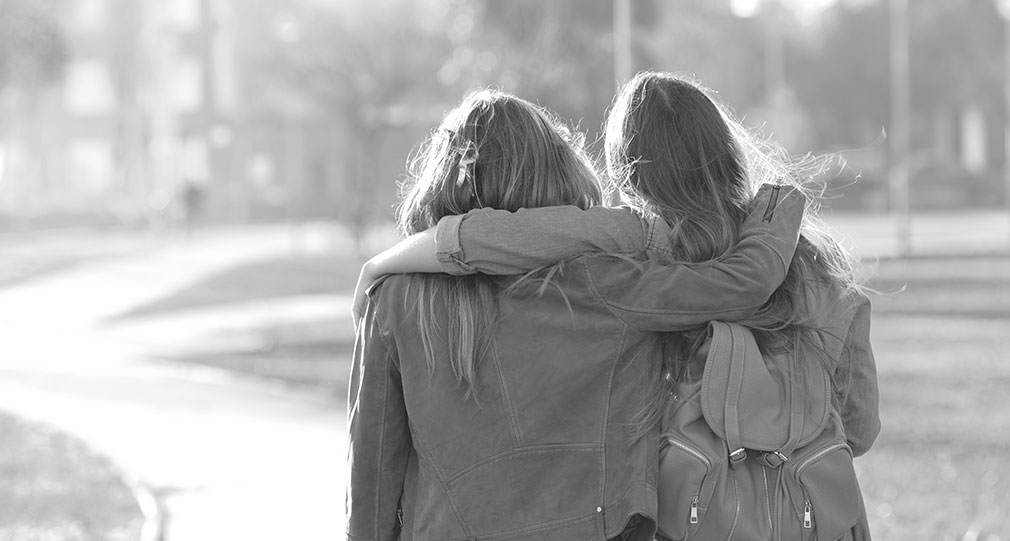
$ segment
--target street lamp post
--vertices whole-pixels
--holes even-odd
[[[889,137],[890,145],[890,208],[894,222],[898,256],[908,255],[911,250],[911,236],[908,157],[909,147],[909,55],[908,0],[890,0],[891,122]]]
[[[776,110],[775,96],[784,84],[785,68],[784,48],[783,37],[781,33],[782,9],[781,4],[777,1],[758,3],[758,8],[763,11],[764,55],[765,100],[767,105],[773,112],[773,117]],[[773,121],[773,128],[779,128]]]
[[[996,0],[996,6],[1004,22],[1004,52],[1003,56],[1004,68],[1004,113],[1003,117],[1004,131],[1004,160],[1003,169],[1005,189],[1004,201],[1010,218],[1010,0]]]
[[[614,68],[617,90],[633,76],[632,57],[631,0],[613,0],[613,16]]]

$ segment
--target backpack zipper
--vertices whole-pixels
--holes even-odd
[[[772,518],[772,502],[767,473],[767,468],[761,465],[762,471],[762,475],[765,492],[765,500],[766,504],[768,525],[769,531],[774,531],[774,526]]]
[[[707,457],[685,443],[683,443],[676,439],[671,437],[667,437],[666,440],[668,444],[676,446],[680,449],[690,454],[704,463],[707,469],[711,470],[711,463]]]
[[[672,437],[668,436],[663,440],[669,445],[674,446],[687,453],[701,461],[706,466],[706,474],[711,471],[711,462],[706,456],[689,445]],[[699,524],[699,513],[698,508],[699,504],[701,487],[699,487],[698,491],[692,498],[690,506],[689,524]]]
[[[732,481],[735,503],[735,508],[732,525],[727,539],[732,539],[739,519],[741,508],[741,499],[738,482],[737,481],[736,471],[731,469],[729,472],[730,478]]]
[[[845,444],[839,443],[834,443],[820,450],[808,457],[796,467],[796,472],[797,478],[801,475],[805,468],[809,466],[813,462],[821,458],[825,455],[835,450],[840,449],[845,447]]]
[[[805,469],[810,465],[831,452],[836,450],[845,448],[845,444],[841,443],[834,443],[816,452],[802,461],[796,468],[796,478],[799,479]],[[803,520],[802,525],[804,529],[812,529],[812,505],[809,499],[805,497],[803,512]],[[806,491],[804,487],[804,495],[806,495]]]

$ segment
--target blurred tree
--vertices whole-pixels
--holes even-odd
[[[804,42],[802,35],[793,40],[789,62],[796,67],[790,73],[790,83],[796,90],[801,103],[811,112],[820,148],[852,144],[863,147],[879,135],[889,113],[888,42],[888,14],[886,2],[877,2],[860,5],[840,1],[836,6],[825,13],[820,32]]]
[[[645,30],[639,39],[640,62],[651,69],[674,72],[693,76],[703,84],[718,92],[720,99],[740,114],[761,104],[764,99],[762,21],[758,18],[745,19],[735,16],[729,8],[729,2],[713,2],[706,0],[685,0],[676,3],[638,2],[634,3],[637,24]]]
[[[467,87],[492,85],[539,103],[588,133],[591,143],[599,135],[606,109],[614,96],[615,78],[613,65],[612,0],[556,0],[549,2],[534,0],[519,0],[506,2],[479,0],[470,3],[477,15],[477,26],[467,41],[457,46],[457,52],[470,61],[462,65],[463,82]]]
[[[407,150],[440,120],[442,114],[469,90],[487,86],[500,88],[544,105],[563,117],[593,131],[599,127],[614,90],[610,0],[576,0],[495,2],[491,0],[380,0],[329,5],[313,0],[263,0],[255,34],[270,33],[276,40],[254,52],[262,85],[253,85],[254,101],[269,107],[281,106],[283,114],[324,119],[335,127],[333,158],[338,162],[336,216],[360,239],[372,221],[388,220],[395,193],[390,179],[402,175]]]
[[[43,90],[60,77],[67,58],[67,52],[62,29],[56,16],[55,0],[0,0],[0,154],[14,159],[0,159],[0,180],[4,180],[14,169],[30,167],[37,170],[45,164],[38,159],[47,142],[38,129],[37,115],[43,108]],[[4,197],[15,190],[9,182],[4,182]],[[0,224],[8,217],[0,214]],[[16,221],[20,218],[16,215],[11,218]]]
[[[993,1],[953,2],[942,0],[918,0],[910,5],[912,61],[911,65],[914,88],[912,95],[913,105],[921,110],[962,105],[968,102],[986,101],[992,103],[1001,103],[1003,86],[1002,41],[1003,23]]]
[[[885,0],[870,2],[839,2],[825,12],[821,30],[804,41],[795,41],[790,60],[795,67],[790,73],[790,80],[804,105],[813,112],[821,146],[866,145],[877,137],[889,117],[888,5]],[[944,0],[917,0],[910,4],[912,112],[921,119],[930,117],[939,110],[954,110],[967,103],[998,104],[1002,94],[1001,21],[991,1],[951,2]],[[919,145],[926,143],[929,130],[919,130]]]
[[[443,89],[436,76],[436,70],[452,52],[451,41],[445,28],[453,29],[451,6],[436,1],[374,0],[366,3],[354,2],[333,6],[302,0],[276,12],[275,30],[283,46],[268,50],[275,75],[273,82],[285,85],[288,92],[308,99],[314,112],[339,127],[338,146],[331,150],[343,165],[336,167],[339,197],[335,202],[336,218],[350,228],[360,248],[368,227],[378,217],[387,221],[395,190],[391,179],[402,174],[407,152],[390,153],[386,142],[403,129],[419,135],[438,121],[446,103]]]
[[[1003,108],[1002,22],[992,1],[952,2],[944,0],[918,0],[909,3],[912,182],[913,206],[954,204],[954,200],[977,203],[993,198],[999,185],[992,170],[998,161],[988,157],[1001,155]],[[856,148],[878,157],[868,161],[877,165],[858,171],[869,179],[884,180],[887,149],[881,137],[890,122],[889,8],[886,0],[863,2],[839,2],[825,12],[819,32],[802,36],[798,47],[792,47],[790,79],[803,105],[812,112],[819,148]],[[958,158],[963,150],[959,123],[966,113],[984,119],[984,136],[972,135],[991,171],[966,170]],[[883,184],[870,182],[864,189]],[[973,159],[978,163],[977,147]]]
[[[62,29],[56,15],[55,0],[7,0],[0,3],[0,99],[0,116],[7,120],[14,115],[26,120],[39,105],[40,90],[60,77],[67,58],[67,52]],[[2,130],[17,129],[5,122]],[[0,132],[0,144],[4,136]]]
[[[67,57],[67,53],[61,27],[55,15],[55,0],[6,0],[0,3],[0,88],[18,88],[29,92],[56,79],[60,74]]]

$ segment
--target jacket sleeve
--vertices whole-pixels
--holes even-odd
[[[641,219],[628,208],[593,207],[585,210],[572,206],[555,206],[520,210],[515,212],[491,209],[475,209],[463,215],[446,216],[439,221],[436,232],[437,256],[443,272],[455,275],[479,273],[498,275],[523,273],[588,252],[641,252],[645,250],[645,230]]]
[[[376,316],[376,305],[370,301],[357,333],[353,355],[353,362],[348,395],[348,421],[349,437],[348,460],[348,482],[346,498],[347,536],[350,541],[374,541],[399,539],[398,507],[403,489],[405,472],[411,445],[396,349],[389,341]]]
[[[860,456],[866,453],[874,442],[880,430],[878,383],[874,357],[870,342],[870,322],[871,302],[863,293],[857,292],[858,299],[855,313],[849,327],[834,378],[841,392],[840,401],[840,413],[848,442],[855,456]]]
[[[585,256],[585,260],[591,281],[597,295],[615,315],[636,329],[646,331],[676,331],[698,326],[712,320],[734,321],[750,316],[766,301],[784,278],[796,247],[798,232],[806,201],[801,193],[788,188],[766,185],[759,190],[750,214],[741,228],[739,241],[732,251],[722,259],[700,263],[683,263],[654,260],[640,261],[604,254]]]

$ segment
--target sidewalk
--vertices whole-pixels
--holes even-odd
[[[243,262],[281,254],[292,248],[288,229],[281,227],[258,227],[209,232],[190,241],[180,239],[130,255],[83,265],[0,291],[0,323],[6,332],[0,344],[0,409],[31,420],[42,421],[78,436],[111,459],[158,500],[165,515],[164,541],[319,539],[343,539],[343,479],[345,414],[339,401],[216,370],[157,360],[161,348],[194,340],[217,327],[273,319],[291,320],[349,314],[349,298],[319,296],[278,303],[267,302],[171,316],[173,321],[121,322],[109,318],[183,287],[204,276]]]

